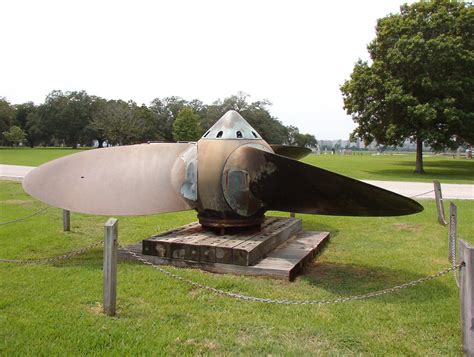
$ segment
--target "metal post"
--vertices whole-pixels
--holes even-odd
[[[459,240],[459,261],[464,263],[465,265],[461,267],[460,276],[460,291],[461,313],[461,325],[462,331],[463,351],[466,356],[474,356],[474,277],[474,247],[462,240]]]
[[[104,241],[103,279],[103,303],[104,313],[110,316],[114,316],[116,309],[116,285],[117,263],[118,230],[118,220],[110,217],[104,226],[105,230]]]
[[[70,212],[69,210],[63,209],[63,231],[70,231]]]
[[[438,216],[438,221],[441,225],[446,226],[447,222],[445,218],[445,214],[443,201],[441,187],[440,182],[435,180],[434,182],[433,180],[436,203],[437,210]]]
[[[448,260],[453,263],[454,256],[456,252],[456,240],[457,218],[457,207],[454,203],[450,202],[450,210],[449,208],[450,214],[449,227],[448,248]]]

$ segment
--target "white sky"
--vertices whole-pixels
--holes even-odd
[[[0,2],[0,30],[1,38],[0,69],[0,94],[14,104],[30,101],[40,104],[52,89],[80,90],[109,99],[130,99],[147,104],[156,97],[177,95],[189,100],[196,98],[208,103],[241,91],[251,94],[253,100],[266,98],[274,104],[269,110],[286,125],[294,125],[320,139],[346,139],[354,127],[352,120],[344,113],[339,86],[349,77],[356,59],[368,59],[366,45],[374,38],[376,19],[397,11],[402,1],[387,0],[335,1],[266,1],[262,0],[216,1],[84,1],[17,0]]]

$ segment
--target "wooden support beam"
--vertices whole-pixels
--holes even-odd
[[[463,262],[465,265],[461,267],[460,276],[460,291],[461,313],[461,325],[462,331],[463,351],[466,356],[474,356],[474,247],[461,239],[459,242],[459,262]]]
[[[63,209],[63,231],[70,231],[70,212],[69,210]]]
[[[435,180],[434,182],[433,180],[436,203],[438,217],[438,221],[441,225],[445,226],[448,224],[445,218],[445,213],[442,195],[441,187],[440,182]]]
[[[103,270],[103,303],[104,313],[110,316],[114,316],[116,311],[116,291],[117,259],[118,233],[118,220],[110,217],[104,226],[105,230],[104,237],[104,247]]]
[[[451,263],[453,260],[453,255],[455,254],[456,250],[456,243],[457,237],[456,239],[457,219],[457,207],[454,203],[450,202],[450,207],[449,212],[450,210],[449,227],[448,248],[448,259]]]

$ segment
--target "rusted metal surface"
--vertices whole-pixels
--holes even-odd
[[[248,170],[251,178],[250,189],[253,195],[264,203],[265,209],[287,211],[301,213],[347,216],[394,216],[417,213],[423,210],[422,206],[415,201],[405,197],[383,189],[325,170],[277,155],[250,147],[244,147],[242,155],[254,164]]]
[[[199,198],[197,206],[198,216],[201,223],[207,226],[216,227],[256,225],[251,219],[257,218],[250,215],[242,215],[231,207],[225,197],[222,186],[222,181],[226,180],[227,172],[223,172],[227,160],[235,150],[244,145],[258,145],[258,147],[271,151],[270,146],[263,140],[231,139],[219,141],[219,140],[201,139],[198,143],[198,194]],[[263,217],[263,211],[254,214],[254,216]],[[232,225],[228,224],[232,221]]]
[[[270,145],[275,154],[276,154],[297,160],[298,160],[308,155],[312,152],[311,149],[303,147],[292,146],[280,145],[272,144]]]
[[[200,140],[225,140],[230,139],[253,140],[262,140],[262,138],[258,132],[246,121],[242,117],[239,113],[233,110],[230,110],[221,117],[203,136]]]
[[[51,205],[72,211],[101,215],[140,215],[191,209],[191,203],[184,200],[180,192],[184,179],[185,166],[183,161],[177,158],[193,144],[178,144],[165,143],[161,144],[146,144],[90,150],[67,156],[47,163],[35,169],[24,178],[23,185],[24,190],[31,195]]]

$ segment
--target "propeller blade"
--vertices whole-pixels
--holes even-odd
[[[312,152],[310,149],[304,147],[290,146],[274,144],[271,145],[271,147],[275,153],[276,154],[297,160],[298,160],[308,155]]]
[[[195,145],[186,143],[154,143],[89,150],[71,155],[45,163],[28,174],[23,181],[23,188],[29,194],[50,205],[77,212],[101,215],[142,215],[191,209],[190,205],[182,198],[180,192],[184,179],[185,163],[179,156]]]
[[[382,189],[375,186],[288,158],[247,146],[240,149],[245,151],[244,155],[252,163],[249,167],[250,183],[250,190],[255,197],[263,201],[266,209],[303,213],[345,216],[394,216],[412,214],[422,211],[423,207],[415,201],[387,190]]]

